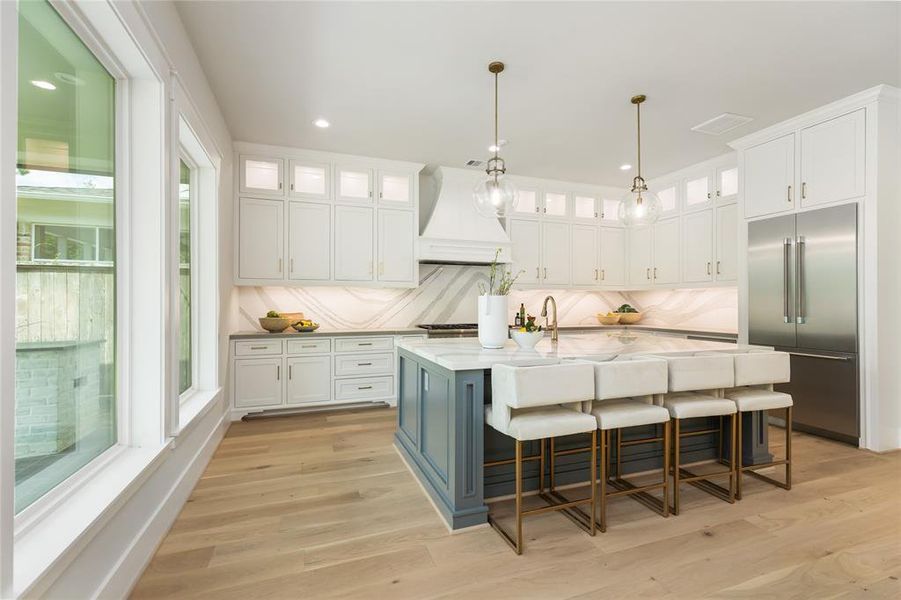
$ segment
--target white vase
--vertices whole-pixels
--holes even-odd
[[[508,320],[507,316],[508,304],[508,297],[504,295],[480,295],[478,299],[478,338],[483,348],[502,348],[508,338]]]

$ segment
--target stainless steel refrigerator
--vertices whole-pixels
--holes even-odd
[[[776,347],[791,354],[791,382],[777,388],[792,394],[794,399],[793,421],[795,428],[857,445],[859,438],[859,395],[857,259],[857,205],[844,205],[749,223],[748,233],[749,321],[749,343]]]

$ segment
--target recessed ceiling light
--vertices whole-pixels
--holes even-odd
[[[622,164],[619,168],[624,171],[630,170],[632,167],[632,165],[628,164]]]
[[[47,90],[57,90],[56,86],[52,83],[44,80],[32,80],[30,83],[36,87]]]
[[[507,144],[508,143],[506,139],[499,139],[497,147],[493,144],[488,147],[489,152],[499,152],[501,148]]]
[[[314,125],[319,128],[327,128],[330,126],[330,122],[327,120],[323,118],[318,118],[313,121]]]

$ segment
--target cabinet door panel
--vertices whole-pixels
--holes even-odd
[[[568,194],[563,192],[546,192],[544,195],[544,203],[543,214],[548,217],[561,218],[565,218],[569,215],[568,206]]]
[[[367,207],[335,206],[335,230],[334,253],[335,279],[347,281],[373,281],[373,238],[374,234],[373,209]]]
[[[626,233],[624,229],[603,227],[600,231],[600,279],[602,285],[613,285],[620,286],[626,284]]]
[[[327,355],[321,356],[306,356],[287,359],[287,393],[286,404],[290,405],[317,402],[327,402],[331,400],[332,381],[331,366],[331,357]]]
[[[542,224],[542,252],[543,262],[541,275],[543,283],[555,285],[570,284],[570,225],[565,223],[555,223],[547,222]]]
[[[865,194],[865,108],[854,112],[802,130],[801,135],[801,206],[808,206],[857,198]]]
[[[539,202],[539,195],[537,190],[531,189],[517,189],[515,206],[512,213],[521,217],[537,217],[541,210]]]
[[[744,152],[744,185],[745,213],[747,217],[752,217],[783,212],[792,209],[794,205],[795,190],[793,188],[794,174],[795,134],[790,134],[750,148]]]
[[[571,237],[571,251],[572,279],[574,285],[594,285],[599,284],[600,275],[598,262],[599,248],[598,250],[599,239],[598,228],[593,226],[573,225]]]
[[[591,195],[575,193],[573,197],[573,218],[582,221],[596,222],[599,217],[599,198]]]
[[[637,227],[629,229],[629,251],[628,255],[629,273],[629,283],[633,285],[647,285],[651,284],[653,229],[649,227]]]
[[[733,281],[737,279],[738,229],[738,212],[737,205],[731,204],[717,208],[716,237],[716,263],[715,272],[717,281]]]
[[[517,281],[521,284],[539,284],[541,279],[540,273],[541,256],[540,225],[537,221],[516,219],[510,219],[510,236],[512,243],[512,270],[514,274],[521,272]]]
[[[667,284],[678,283],[680,278],[680,222],[678,218],[660,221],[654,225],[653,255],[654,259],[652,278],[656,284]]]
[[[684,186],[684,191],[685,207],[688,209],[697,208],[706,204],[711,200],[710,179],[706,174],[701,176],[693,177],[686,180]]]
[[[413,193],[413,185],[412,176],[407,173],[400,173],[379,171],[378,175],[379,197],[379,201],[384,204],[396,206],[407,205],[412,205]]]
[[[709,209],[694,213],[689,213],[683,216],[682,258],[683,262],[682,268],[683,280],[687,282],[698,282],[711,281],[713,277],[713,259],[712,255],[713,239],[713,219],[712,210]]]
[[[378,280],[389,282],[411,282],[414,277],[414,252],[415,236],[414,213],[411,211],[380,209],[378,213],[378,245],[379,249],[378,258]]]
[[[719,201],[730,200],[734,198],[738,192],[738,167],[721,167],[716,170],[716,196]]]
[[[289,164],[289,173],[290,179],[289,196],[323,201],[330,200],[330,169],[328,164],[291,160]]]
[[[326,204],[320,204],[300,202],[289,202],[289,254],[288,277],[293,280],[328,280],[330,276],[331,230],[331,207]]]
[[[261,193],[269,195],[284,195],[284,163],[282,159],[251,156],[241,156],[239,168],[239,191],[243,193]]]
[[[283,220],[284,202],[280,200],[268,200],[252,198],[240,198],[239,203],[239,218],[238,249],[239,277],[246,279],[263,279],[280,280],[284,279],[283,260],[283,236],[284,224]]]
[[[339,201],[352,202],[371,202],[372,198],[372,170],[364,167],[351,167],[337,166],[335,170],[336,184],[336,198]]]
[[[282,358],[271,358],[269,359],[244,359],[234,361],[235,369],[234,402],[236,407],[269,407],[278,406],[283,403],[281,372]]]

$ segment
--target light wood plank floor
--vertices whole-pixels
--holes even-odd
[[[629,498],[611,500],[608,532],[591,538],[558,513],[525,519],[526,551],[516,557],[495,532],[486,527],[451,536],[392,447],[395,412],[389,409],[360,410],[266,419],[233,424],[192,495],[133,592],[133,598],[382,598],[391,600],[433,598],[803,598],[900,598],[901,590],[901,453],[878,455],[802,434],[794,436],[795,488],[789,493],[746,476],[744,500],[732,506],[686,485],[681,516],[662,519]],[[782,430],[772,430],[772,440],[781,439]],[[509,513],[509,501],[497,507]]]

